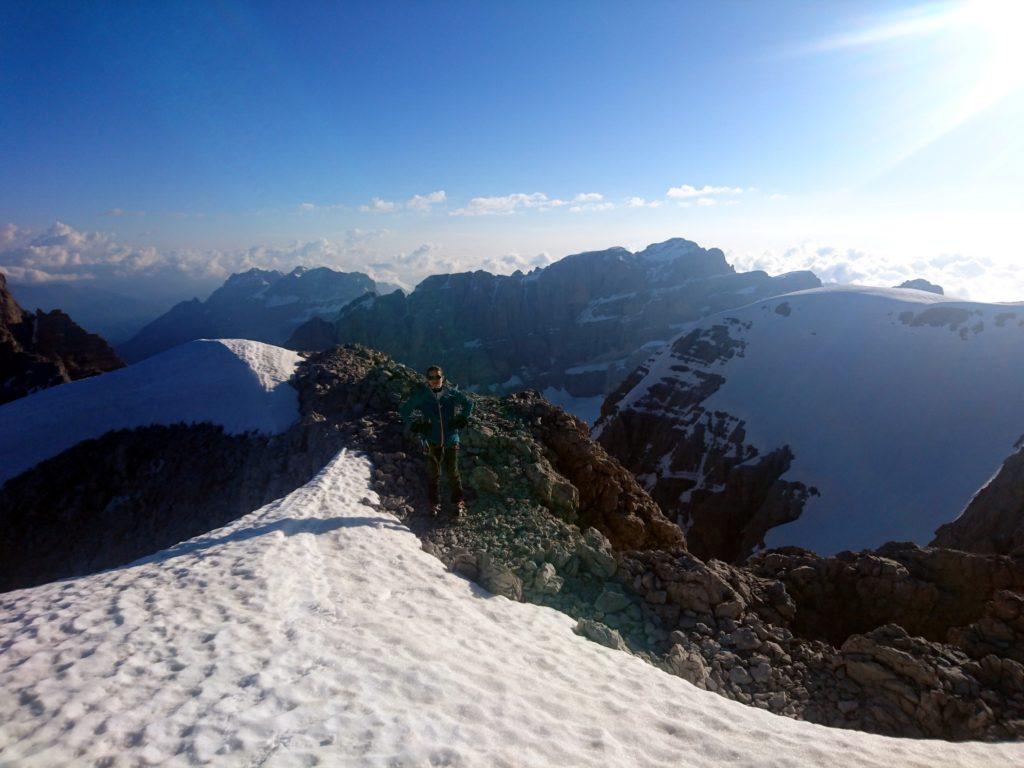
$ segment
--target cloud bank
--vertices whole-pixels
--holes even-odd
[[[1024,274],[1009,261],[987,256],[971,256],[958,253],[950,253],[901,261],[853,248],[839,248],[827,245],[804,243],[781,251],[768,251],[758,254],[728,253],[728,260],[740,271],[760,269],[774,275],[796,270],[811,270],[825,283],[849,283],[892,287],[910,279],[923,278],[942,286],[947,296],[980,301],[1024,301]]]
[[[203,284],[215,288],[231,274],[256,267],[287,272],[298,266],[326,266],[342,271],[360,271],[379,281],[394,283],[408,289],[430,274],[468,271],[480,269],[503,274],[548,265],[553,259],[546,253],[523,255],[515,253],[481,257],[453,257],[436,244],[426,243],[405,252],[386,248],[382,242],[392,233],[386,229],[350,229],[339,239],[320,238],[279,247],[261,245],[235,250],[168,250],[119,242],[107,233],[79,231],[59,221],[44,232],[34,232],[9,223],[0,229],[0,268],[13,283],[36,284],[59,282],[87,282],[117,288],[154,286],[188,292]]]

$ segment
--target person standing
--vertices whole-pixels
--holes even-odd
[[[442,467],[449,485],[451,498],[459,513],[465,511],[465,505],[459,467],[460,429],[465,428],[474,408],[473,402],[454,385],[446,384],[441,366],[431,365],[425,372],[425,383],[414,391],[400,409],[401,418],[406,425],[406,433],[413,432],[419,434],[424,444],[427,466],[427,490],[432,515],[436,516],[440,511],[439,483]],[[409,421],[416,411],[421,415],[417,420]]]

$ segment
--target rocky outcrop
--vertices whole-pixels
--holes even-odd
[[[588,437],[587,425],[542,399],[536,392],[526,391],[505,397],[475,396],[476,407],[472,425],[462,433],[466,480],[477,499],[504,508],[513,500],[540,507],[541,514],[582,529],[594,527],[618,549],[685,547],[685,538],[677,526],[666,519],[629,472]],[[304,409],[342,419],[346,416],[378,419],[374,450],[383,455],[400,453],[400,476],[422,480],[421,458],[411,450],[417,443],[401,435],[402,429],[396,410],[418,384],[419,376],[380,353],[354,344],[310,356],[297,380]],[[535,523],[542,528],[550,527],[549,523]]]
[[[623,553],[616,573],[631,594],[641,599],[648,623],[655,624],[668,636],[649,651],[654,663],[702,688],[785,715],[829,725],[892,735],[955,739],[1024,737],[1024,702],[1013,642],[1019,642],[1020,591],[998,590],[987,604],[983,598],[970,609],[968,597],[962,595],[961,612],[967,615],[985,606],[985,618],[963,628],[949,627],[945,641],[910,635],[899,623],[874,624],[881,616],[865,617],[862,632],[845,635],[844,614],[826,611],[803,591],[791,595],[789,584],[809,577],[801,570],[813,568],[796,557],[791,577],[779,569],[780,578],[762,575],[773,568],[740,568],[712,560],[706,563],[685,552]],[[850,605],[849,612],[855,616],[865,603],[885,601],[890,593],[885,581],[865,576],[848,584],[860,584],[861,597]],[[889,616],[911,624],[925,615],[908,599],[887,612]],[[920,595],[943,590],[941,579],[930,584],[923,573],[915,586]],[[763,555],[767,564],[792,556],[769,551]],[[621,625],[620,613],[602,619],[612,629]],[[986,568],[996,574],[1007,564],[990,562]],[[829,641],[803,632],[810,625]],[[830,584],[822,578],[820,593],[829,593]],[[942,559],[942,554],[926,553],[921,557]],[[860,553],[868,561],[882,556]]]
[[[699,368],[744,355],[744,342],[729,335],[729,327],[741,321],[727,317],[720,323],[682,335],[671,345],[672,373],[688,378],[686,387],[666,378],[656,382],[629,409],[618,406],[650,372],[649,363],[636,369],[603,404],[598,442],[642,479],[653,499],[664,509],[673,512],[687,531],[690,550],[700,557],[741,561],[761,542],[767,529],[798,518],[807,498],[818,491],[799,482],[781,480],[794,458],[786,445],[760,456],[757,448],[745,442],[745,422],[721,411],[707,409],[702,405],[726,380],[719,374]]]
[[[234,274],[203,302],[197,298],[177,304],[166,313],[147,325],[129,340],[118,346],[118,351],[131,363],[183,343],[200,338],[243,338],[281,345],[300,324],[321,317],[332,317],[349,302],[365,294],[381,288],[364,273],[341,273],[325,267],[312,269],[297,267],[287,275],[275,270],[251,269],[247,272]]]
[[[974,552],[1024,555],[1024,435],[1014,444],[1015,452],[1006,459],[994,477],[978,491],[957,519],[938,528],[932,546],[946,547]]]
[[[368,297],[345,308],[336,318],[333,343],[357,342],[383,351],[418,370],[440,361],[450,376],[481,391],[500,392],[526,387],[542,390],[551,387],[574,397],[604,396],[655,348],[667,342],[679,324],[719,310],[744,304],[762,297],[821,285],[813,274],[801,271],[774,278],[763,272],[736,273],[718,248],[704,249],[689,241],[676,238],[635,253],[619,248],[573,255],[529,274],[495,275],[483,271],[430,276],[410,294]],[[321,324],[299,328],[288,344],[293,349],[324,348]]]
[[[987,556],[940,548],[924,548],[908,543],[890,543],[877,550],[857,553],[846,552],[827,558],[793,547],[759,553],[746,563],[753,574],[781,581],[799,609],[792,628],[802,636],[826,640],[839,646],[846,637],[889,623],[899,623],[907,632],[938,642],[946,641],[951,628],[971,625],[980,619],[989,603],[1001,590],[1014,590],[1024,593],[1024,559],[1001,556]]]
[[[531,434],[546,448],[550,462],[569,482],[579,496],[576,520],[581,528],[595,527],[608,535],[615,549],[645,549],[685,547],[685,539],[679,527],[665,518],[660,509],[625,468],[590,439],[589,430],[583,422],[543,399],[538,393],[529,390],[509,396],[509,408],[530,425]]]
[[[0,272],[0,403],[8,402],[35,391],[122,367],[124,363],[101,337],[87,332],[71,320],[69,316],[60,310],[28,312],[22,309],[7,290],[5,276]]]
[[[895,288],[904,288],[920,290],[940,295],[944,295],[944,291],[942,287],[922,278],[906,280]]]

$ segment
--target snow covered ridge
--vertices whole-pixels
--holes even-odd
[[[552,610],[495,597],[448,571],[392,515],[372,509],[378,499],[369,486],[371,466],[364,458],[342,451],[312,482],[220,529],[119,569],[3,595],[0,600],[0,687],[8,694],[0,698],[0,765],[35,766],[100,764],[153,765],[279,766],[307,764],[377,766],[764,766],[766,753],[777,766],[994,766],[1024,763],[1024,745],[902,740],[828,728],[777,716],[704,692],[627,654],[607,649],[572,633],[572,618]]]
[[[298,393],[287,383],[300,359],[298,353],[259,342],[235,339],[201,339],[184,344],[133,365],[101,375],[48,389],[0,406],[0,483],[86,439],[97,437],[110,430],[157,424],[207,422],[222,425],[229,434],[255,430],[274,434],[282,432],[298,418]]]
[[[608,402],[597,430],[602,445],[640,476],[667,513],[677,512],[689,529],[690,546],[703,556],[742,557],[764,540],[766,546],[799,545],[823,554],[874,547],[891,540],[928,543],[937,527],[956,518],[975,493],[998,469],[1024,431],[1024,303],[990,304],[962,301],[923,291],[840,285],[795,292],[713,315],[689,325],[663,352],[647,361]],[[715,527],[744,542],[737,552],[716,553]]]

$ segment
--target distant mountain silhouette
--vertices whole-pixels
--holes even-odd
[[[377,283],[363,273],[342,273],[325,267],[313,268],[297,267],[287,275],[275,270],[252,269],[232,275],[203,302],[197,298],[177,304],[117,348],[127,361],[134,362],[188,341],[200,338],[242,338],[281,345],[301,323],[315,317],[332,316],[353,299],[378,289]]]

